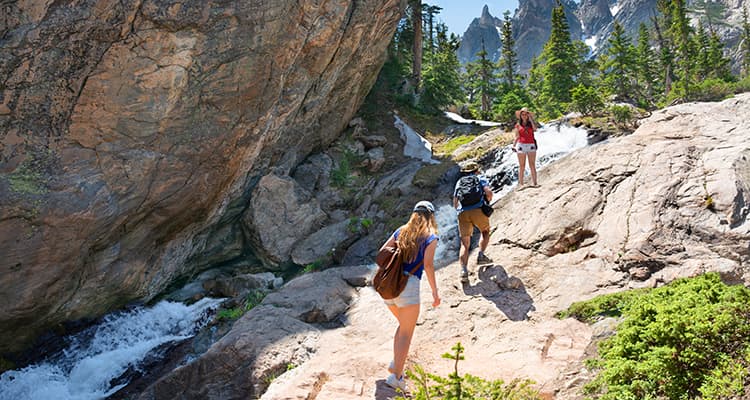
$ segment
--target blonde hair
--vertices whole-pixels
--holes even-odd
[[[430,234],[438,234],[437,224],[435,218],[434,213],[420,212],[413,212],[408,222],[401,229],[398,238],[398,245],[402,255],[402,259],[406,262],[413,262],[417,257],[421,243],[428,238]]]

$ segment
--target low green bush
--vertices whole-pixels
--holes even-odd
[[[622,320],[615,335],[599,343],[599,358],[587,361],[588,366],[597,373],[596,378],[584,387],[585,393],[603,400],[652,399],[684,400],[689,399],[725,399],[736,398],[750,382],[750,290],[741,285],[733,286],[724,285],[717,273],[709,273],[694,278],[677,280],[666,286],[633,295],[608,296],[608,300],[594,299],[590,307],[577,306],[578,310],[568,310],[569,315],[621,314]]]

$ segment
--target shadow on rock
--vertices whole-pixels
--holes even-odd
[[[477,281],[472,284],[467,284],[463,286],[464,293],[470,296],[481,296],[493,302],[499,310],[503,312],[510,320],[515,321],[527,320],[529,312],[534,310],[533,300],[526,291],[522,281],[516,277],[509,276],[502,266],[496,264],[494,265],[484,266],[480,267],[477,273]]]
[[[402,393],[397,391],[391,387],[386,384],[384,378],[376,381],[374,397],[372,398],[375,400],[390,400],[394,399],[399,396],[410,398]]]

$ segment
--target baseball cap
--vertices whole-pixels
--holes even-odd
[[[419,201],[415,206],[413,210],[414,212],[421,211],[425,211],[434,214],[435,212],[435,208],[433,204],[431,202],[427,201]]]

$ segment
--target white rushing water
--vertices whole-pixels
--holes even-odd
[[[218,307],[221,300],[205,298],[191,305],[163,301],[149,308],[138,307],[132,310],[110,314],[99,324],[71,337],[69,346],[60,354],[55,355],[46,361],[19,370],[7,371],[0,376],[0,400],[81,400],[102,399],[124,387],[126,383],[112,386],[111,382],[119,377],[130,368],[138,368],[138,364],[153,350],[166,343],[179,341],[192,337],[208,320],[207,315]]]
[[[537,171],[542,169],[570,152],[588,145],[586,129],[564,125],[545,125],[536,132],[535,136],[539,148],[537,152]],[[435,256],[436,266],[440,267],[457,260],[459,243],[456,211],[450,203],[443,205],[437,205],[436,218],[438,225],[440,240]],[[507,183],[497,190],[493,190],[493,204],[507,194],[517,185],[518,158],[509,145],[498,151],[495,163],[483,171],[483,175],[491,181],[499,177],[508,177]],[[526,173],[530,183],[528,166]],[[540,180],[540,185],[545,185]]]
[[[586,129],[564,125],[555,125],[547,124],[535,132],[538,148],[536,155],[537,172],[570,152],[588,145]],[[513,189],[517,183],[518,160],[510,144],[498,152],[495,164],[483,171],[483,175],[490,179],[496,175],[512,173],[510,184],[494,191],[493,203],[498,200]],[[525,175],[530,183],[530,171],[527,163]]]

